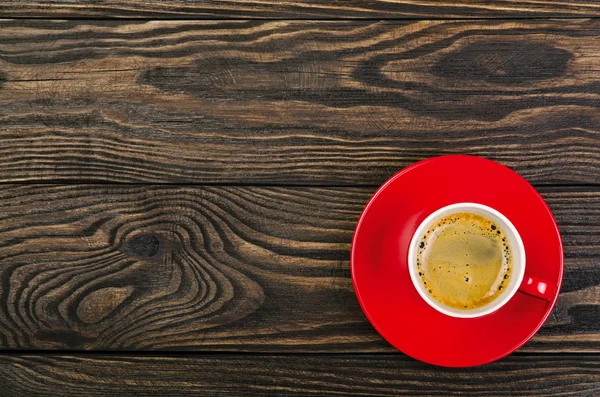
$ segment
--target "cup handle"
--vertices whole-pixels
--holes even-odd
[[[539,298],[547,301],[551,301],[555,294],[555,287],[549,283],[540,279],[536,277],[526,275],[523,280],[518,290],[531,296]]]

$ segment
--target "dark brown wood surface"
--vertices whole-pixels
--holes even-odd
[[[182,0],[78,2],[74,0],[0,0],[0,17],[0,31],[0,396],[384,395],[431,396],[600,396],[600,99],[600,19],[600,5],[593,1],[515,0],[294,1]],[[557,217],[565,248],[565,277],[557,305],[541,331],[518,352],[498,362],[471,369],[440,369],[408,358],[388,345],[368,323],[355,298],[349,272],[349,247],[356,220],[374,189],[398,170],[422,158],[455,153],[482,155],[511,167],[537,186]]]
[[[210,0],[156,0],[150,1],[114,0],[81,2],[76,0],[31,0],[26,2],[18,0],[2,0],[0,4],[0,14],[13,17],[72,18],[154,18],[168,19],[189,18],[209,18],[229,19],[233,18],[304,19],[324,18],[328,19],[405,18],[471,18],[490,17],[494,18],[519,17],[537,18],[560,17],[581,17],[600,16],[600,8],[596,1],[574,0],[498,0],[494,1],[478,0],[351,0],[342,1],[328,0],[272,0],[268,1]]]
[[[0,249],[0,331],[0,342],[4,348],[99,350],[167,350],[281,352],[395,352],[369,325],[355,298],[349,272],[349,251],[353,227],[373,188],[196,187],[97,185],[5,185],[0,192],[0,234],[3,240]],[[581,351],[596,352],[600,350],[600,316],[598,256],[600,252],[600,189],[555,191],[543,190],[543,195],[556,215],[564,237],[566,268],[563,289],[552,317],[523,351]]]
[[[437,368],[400,355],[294,355],[282,356],[260,355],[204,355],[165,357],[140,356],[136,357],[96,356],[40,356],[32,355],[0,357],[0,388],[9,395],[48,396],[167,396],[229,395],[244,396],[415,396],[531,396],[542,397],[567,396],[597,397],[600,390],[600,359],[599,355],[529,356],[515,355],[490,365],[476,368],[460,369]]]
[[[0,21],[0,181],[203,183],[337,185],[379,185],[398,170],[415,161],[440,154],[461,153],[485,156],[512,167],[538,186],[546,184],[598,184],[600,180],[600,20],[416,21],[170,21],[128,22],[104,21]]]

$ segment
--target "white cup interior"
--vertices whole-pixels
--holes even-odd
[[[429,215],[418,227],[411,241],[408,256],[408,261],[410,276],[414,286],[422,298],[431,306],[438,311],[449,316],[461,318],[470,318],[479,317],[493,312],[499,309],[509,301],[517,291],[524,277],[526,260],[523,242],[516,228],[503,214],[493,208],[481,204],[464,202],[450,205],[439,209]],[[503,293],[494,300],[486,305],[475,309],[465,310],[458,309],[447,306],[435,300],[429,295],[420,281],[417,274],[416,256],[420,237],[424,234],[434,221],[442,217],[461,212],[466,212],[478,214],[486,217],[498,224],[504,231],[513,251],[513,267],[511,280]]]

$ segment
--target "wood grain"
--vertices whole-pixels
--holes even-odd
[[[373,190],[368,188],[196,187],[101,185],[5,185],[0,194],[0,348],[100,350],[184,350],[274,352],[395,352],[370,326],[356,301],[349,273],[349,247],[356,220]],[[600,191],[543,192],[556,216],[563,233],[566,256],[565,279],[557,307],[538,335],[523,348],[527,351],[600,351],[600,273],[599,269]]]
[[[536,184],[596,184],[600,182],[600,20],[499,21],[388,21],[216,21],[208,22],[168,21],[138,22],[0,20],[0,181],[204,183],[335,185],[378,185],[403,166],[424,158],[448,153],[465,153],[488,157],[510,166]]]
[[[83,4],[75,0],[41,0],[24,2],[17,0],[3,0],[0,4],[0,13],[5,17],[68,18],[157,18],[166,19],[189,18],[220,18],[302,19],[323,18],[331,19],[352,18],[470,18],[493,17],[589,17],[600,15],[600,7],[594,1],[572,0],[559,1],[549,0],[534,1],[520,0],[498,0],[493,2],[482,0],[418,0],[395,0],[391,1],[377,0],[350,0],[342,2],[331,0],[272,0],[268,1],[210,0],[158,0],[154,1],[110,0]]]
[[[418,362],[401,355],[310,355],[306,356],[232,355],[175,357],[71,356],[10,355],[0,357],[0,386],[8,395],[31,396],[113,396],[117,395],[138,396],[220,396],[225,395],[248,396],[305,396],[309,395],[330,396],[499,396],[555,396],[560,395],[593,397],[598,395],[600,378],[600,357],[595,355],[532,356],[522,355],[514,356],[486,366],[464,369],[439,368]]]

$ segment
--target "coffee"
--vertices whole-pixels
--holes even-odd
[[[498,224],[482,215],[466,212],[461,212],[439,217],[419,237],[416,255],[418,277],[425,290],[433,299],[442,304],[455,309],[470,310],[484,306],[498,298],[506,289],[512,276],[512,248],[504,231]]]

